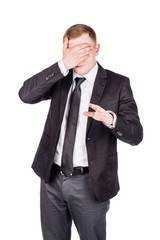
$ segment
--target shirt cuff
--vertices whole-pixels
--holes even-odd
[[[68,71],[66,71],[66,69],[62,59],[59,61],[58,60],[58,65],[60,69],[62,74],[65,76],[70,72]]]
[[[111,125],[107,125],[107,124],[103,122],[104,125],[111,129],[115,128],[117,117],[115,113],[113,111],[107,110],[108,114],[109,112],[113,117],[113,123]]]

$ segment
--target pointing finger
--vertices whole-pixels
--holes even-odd
[[[89,105],[88,103],[89,107],[96,111],[98,109],[98,105],[93,104],[89,103]]]
[[[89,107],[96,111],[105,112],[105,109],[104,109],[97,105],[90,103],[89,102]]]

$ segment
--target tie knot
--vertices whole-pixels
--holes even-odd
[[[76,83],[76,86],[80,86],[83,81],[86,80],[83,76],[83,78],[76,77],[75,79]]]

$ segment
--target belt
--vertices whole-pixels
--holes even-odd
[[[89,172],[89,167],[85,167],[77,166],[79,167],[75,167],[74,166],[73,171],[70,175],[71,176],[79,175],[83,175]],[[56,170],[62,174],[60,175],[64,175],[64,173],[62,171],[60,166],[56,164],[54,164],[54,170]]]

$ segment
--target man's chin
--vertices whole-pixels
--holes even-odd
[[[77,74],[78,74],[82,76],[86,74],[86,73],[90,71],[88,70],[87,72],[87,68],[86,70],[84,66],[78,66],[73,69]]]

